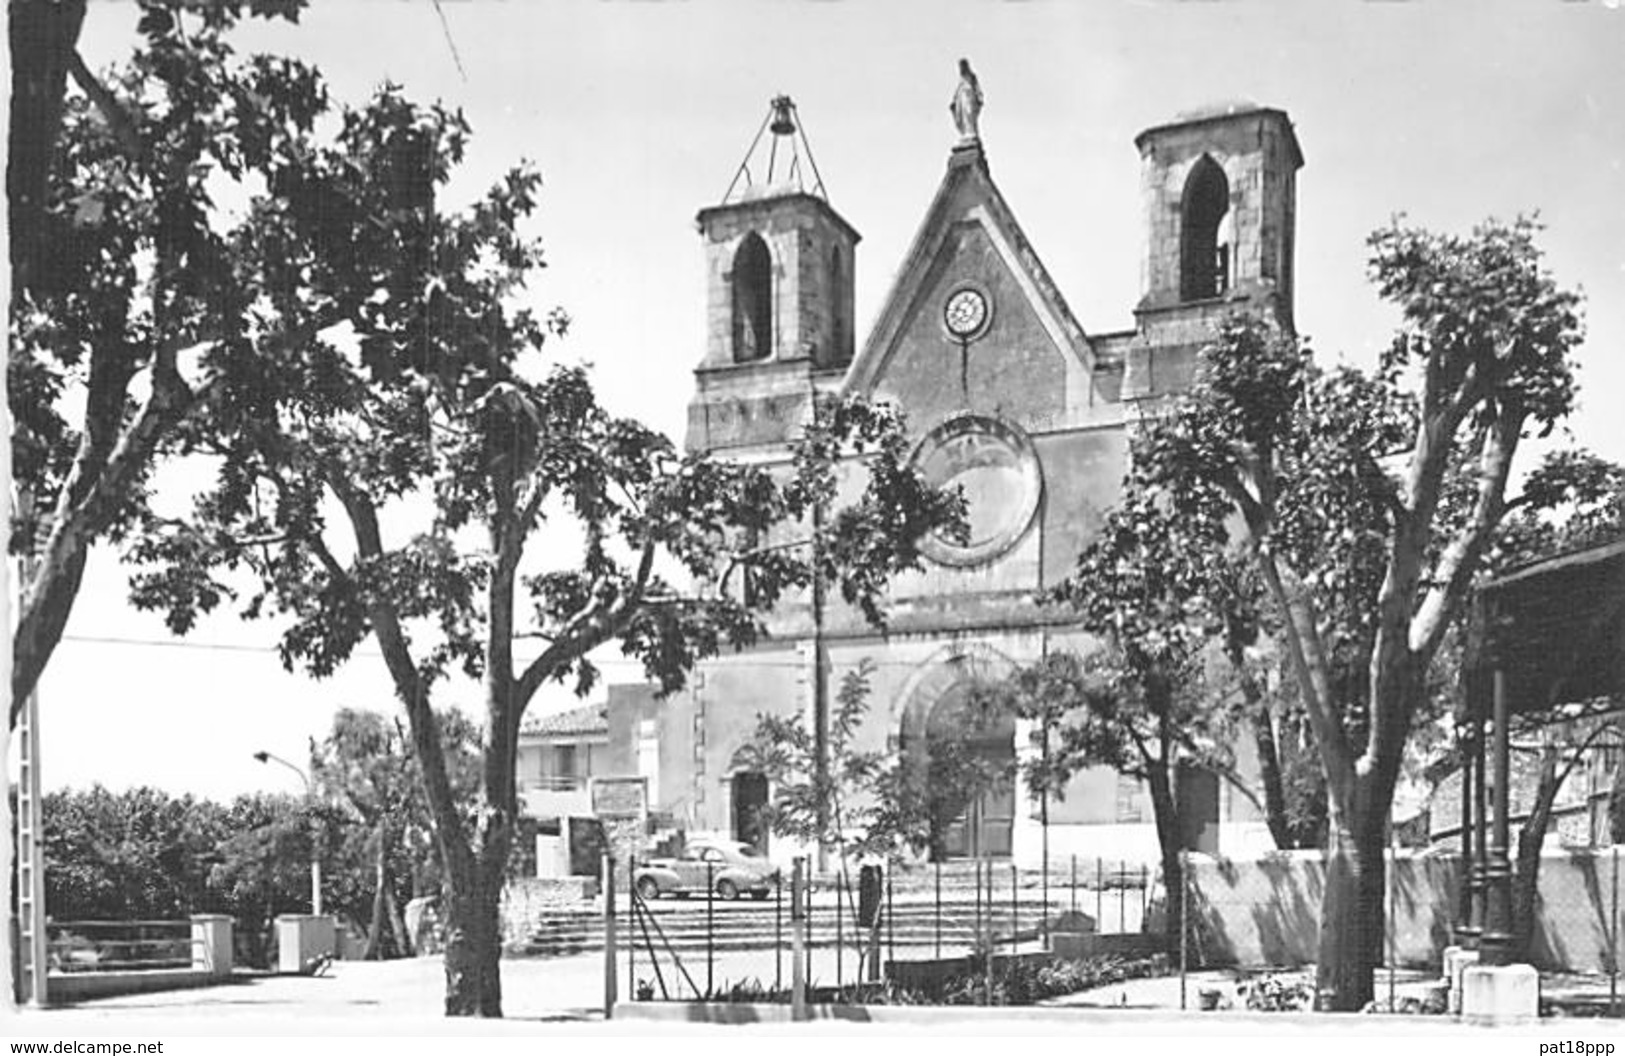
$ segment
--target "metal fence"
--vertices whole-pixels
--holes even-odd
[[[1186,884],[1175,892],[1189,926],[1176,940],[1164,938],[1169,898],[1158,869],[1144,864],[1081,857],[1060,860],[1050,872],[1019,870],[1006,861],[896,868],[878,877],[839,869],[810,879],[799,894],[786,883],[758,901],[721,899],[710,879],[688,899],[639,897],[630,869],[615,887],[624,916],[619,970],[630,1000],[789,1001],[798,987],[809,1001],[865,1000],[891,985],[914,989],[914,1000],[950,973],[987,971],[983,993],[992,994],[994,965],[1079,963],[1148,958],[1161,951],[1160,971],[1180,975],[1180,1008],[1214,1007],[1213,1000],[1242,1002],[1264,975],[1266,1000],[1312,989],[1327,868],[1323,851],[1296,851],[1239,860],[1200,854],[1186,855]],[[1530,925],[1530,961],[1541,970],[1544,1007],[1569,1014],[1606,1015],[1625,1009],[1618,977],[1622,856],[1617,849],[1551,852],[1542,856]],[[1455,855],[1392,849],[1386,861],[1381,964],[1373,981],[1378,1004],[1397,1010],[1430,1010],[1439,993],[1442,950],[1467,942],[1459,907],[1471,881]],[[1239,984],[1221,994],[1212,989],[1222,977]]]
[[[798,893],[787,876],[758,899],[724,897],[711,873],[685,897],[654,896],[653,884],[639,885],[635,862],[617,878],[615,898],[621,907],[620,947],[627,998],[638,1000],[787,1000],[795,968],[811,991],[830,995],[931,974],[933,965],[962,968],[967,961],[1044,953],[1064,935],[1139,934],[1148,912],[1154,872],[1142,863],[1075,858],[1048,875],[1024,872],[1007,862],[962,862],[905,869],[837,868],[808,879]]]
[[[161,970],[192,967],[194,960],[194,951],[200,942],[193,936],[191,920],[172,921],[53,921],[47,924],[47,954],[50,971],[64,973]]]

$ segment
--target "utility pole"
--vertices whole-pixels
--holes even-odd
[[[830,767],[829,750],[829,706],[828,667],[824,629],[827,586],[824,580],[822,533],[825,519],[824,500],[818,499],[813,503],[811,548],[812,554],[811,601],[812,631],[812,694],[814,738],[814,785],[819,790],[816,800],[818,836],[816,851],[816,867],[820,874],[826,873],[829,866],[826,845],[830,816],[828,797]],[[819,420],[819,395],[810,366],[808,377],[810,422],[816,427]]]
[[[18,963],[21,973],[21,998],[30,1008],[45,1008],[48,1002],[48,943],[43,854],[44,828],[43,823],[38,691],[29,694],[19,718],[18,828],[16,874],[18,902]],[[31,555],[22,561],[18,590],[26,590],[36,573],[38,558]],[[8,645],[13,634],[10,608],[12,601],[8,585],[3,594],[8,611],[5,623]],[[11,650],[7,647],[4,670],[8,705],[11,680]],[[16,502],[17,509],[25,518],[31,511],[30,496],[23,495]],[[5,475],[10,476],[9,447]],[[11,571],[9,562],[2,562],[9,577]],[[9,485],[5,490],[7,500],[11,498]],[[9,517],[0,523],[10,524]]]

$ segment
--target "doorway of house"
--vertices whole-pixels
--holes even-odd
[[[767,850],[768,832],[763,820],[763,810],[769,804],[767,775],[757,771],[741,771],[734,774],[731,782],[733,827],[734,838],[740,842],[748,844],[765,854]]]

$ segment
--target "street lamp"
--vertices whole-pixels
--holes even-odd
[[[312,815],[312,844],[310,870],[311,874],[311,896],[312,916],[322,916],[322,897],[319,843],[319,821]],[[304,784],[307,801],[314,804],[314,791],[309,777],[303,768],[268,751],[261,750],[253,753],[253,757],[261,763],[275,762],[293,771]]]

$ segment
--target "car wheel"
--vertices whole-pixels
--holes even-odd
[[[766,889],[761,890],[756,890],[750,893],[754,899],[760,901],[766,899],[769,893]]]
[[[716,892],[719,897],[726,901],[732,901],[738,898],[739,892],[738,888],[733,881],[726,879],[722,879],[717,882],[716,887]]]
[[[643,901],[651,901],[657,899],[661,893],[658,883],[651,877],[641,877],[636,883],[636,892]]]

